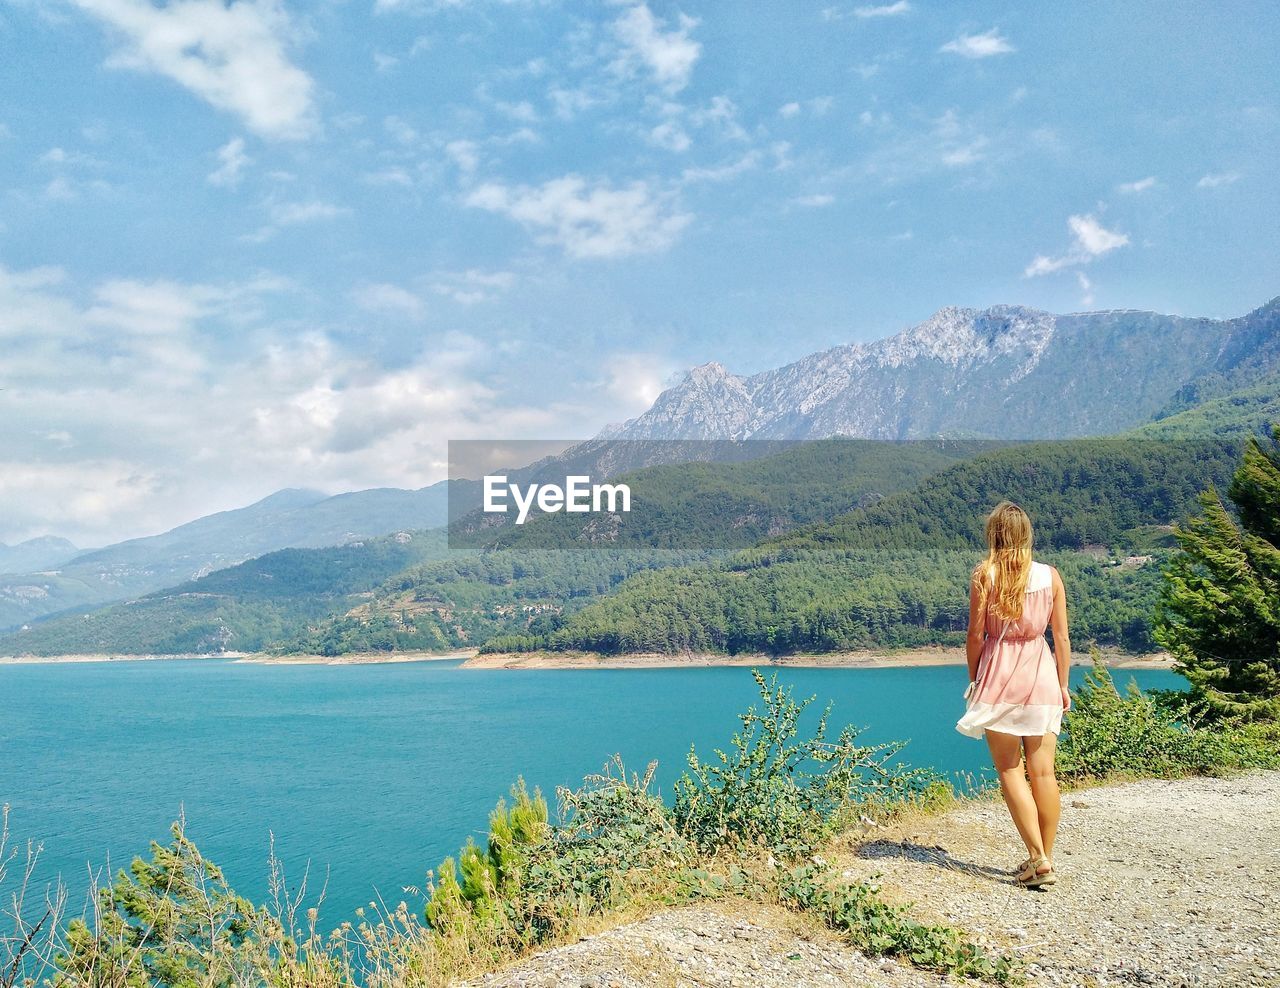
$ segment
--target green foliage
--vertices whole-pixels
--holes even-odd
[[[1280,719],[1280,426],[1275,427],[1274,441],[1266,445],[1251,435],[1227,493],[1239,512],[1239,522],[1232,516],[1213,487],[1200,497],[1201,513],[1175,530],[1180,549],[1169,564],[1157,616],[1157,638],[1180,660],[1181,669],[1216,715],[1263,719]]]
[[[1171,777],[1193,774],[1214,774],[1237,769],[1280,767],[1280,728],[1263,724],[1226,724],[1206,721],[1206,705],[1192,694],[1175,691],[1141,691],[1132,679],[1123,695],[1119,692],[1109,671],[1095,654],[1094,668],[1073,695],[1058,747],[1057,767],[1062,777],[1076,779],[1104,778],[1111,775]]]
[[[173,824],[173,845],[151,844],[152,860],[134,859],[130,875],[121,870],[112,886],[99,891],[99,919],[95,930],[79,918],[68,925],[65,953],[57,959],[61,985],[169,986],[175,988],[223,988],[253,982],[261,961],[252,933],[265,915],[228,887],[219,868],[205,859],[185,834],[181,823]]]
[[[537,790],[530,796],[522,778],[511,789],[512,805],[501,799],[490,815],[490,832],[486,849],[480,849],[470,837],[460,853],[457,866],[452,858],[446,858],[438,870],[435,888],[426,908],[426,919],[433,928],[440,929],[459,922],[465,917],[482,921],[492,920],[499,916],[504,901],[512,899],[521,886],[523,872],[532,850],[546,840],[549,834],[547,803]]]
[[[856,745],[857,729],[846,725],[835,742],[827,742],[829,705],[823,712],[811,736],[800,735],[800,716],[814,698],[796,702],[790,687],[779,687],[776,674],[768,681],[755,669],[751,670],[764,703],[761,712],[753,706],[740,715],[743,729],[732,736],[730,753],[717,749],[715,761],[703,762],[692,748],[688,756],[689,770],[676,782],[673,814],[677,827],[702,851],[762,847],[791,860],[809,854],[837,828],[850,808],[899,803],[922,793],[938,778],[934,772],[904,769],[894,763],[903,743],[865,747]]]
[[[816,915],[831,929],[840,933],[851,945],[868,954],[898,956],[919,967],[962,977],[977,977],[1000,984],[1018,983],[1021,979],[1020,963],[1008,956],[994,954],[965,939],[958,930],[946,926],[921,923],[910,918],[908,907],[887,904],[878,897],[874,888],[867,884],[846,884],[836,881],[830,867],[820,861],[780,871],[777,880],[777,893],[782,902]]]

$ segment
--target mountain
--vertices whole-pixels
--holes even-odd
[[[32,539],[10,546],[0,543],[0,574],[29,572],[51,568],[60,565],[80,553],[79,549],[67,539],[53,536],[45,536]]]
[[[1244,316],[1224,321],[1125,310],[1058,315],[1019,306],[999,305],[983,310],[946,307],[924,322],[886,340],[838,346],[781,367],[743,378],[715,362],[692,369],[681,383],[663,393],[648,411],[601,436],[608,439],[705,439],[861,437],[888,439],[943,437],[1064,438],[1116,433],[1256,384],[1280,368],[1280,302],[1280,297]]]
[[[283,550],[200,578],[87,613],[53,616],[0,639],[0,654],[50,654],[65,653],[164,654],[274,648],[329,654],[396,648],[445,648],[483,641],[497,633],[525,630],[531,617],[581,603],[614,587],[631,574],[656,567],[684,565],[758,543],[762,537],[824,520],[902,490],[992,444],[945,441],[892,444],[847,439],[812,443],[751,443],[753,459],[724,463],[695,462],[646,468],[619,476],[635,491],[635,509],[602,527],[597,515],[538,515],[526,525],[482,528],[462,538],[451,531],[447,553],[444,530],[398,535],[336,548]]]
[[[329,546],[404,530],[420,530],[445,525],[447,510],[447,483],[441,483],[418,490],[376,489],[330,496],[316,491],[292,489],[280,491],[246,507],[205,516],[158,535],[129,540],[78,555],[50,570],[0,576],[0,628],[14,626],[60,611],[91,607],[169,587],[282,548]]]
[[[484,650],[544,648],[603,652],[692,651],[787,653],[961,642],[967,617],[968,576],[982,549],[982,514],[1004,497],[1023,505],[1034,519],[1037,556],[1060,567],[1069,588],[1073,642],[1079,647],[1092,643],[1151,649],[1151,616],[1170,539],[1169,527],[1197,508],[1197,495],[1212,484],[1224,490],[1238,462],[1241,439],[1156,440],[1104,438],[1037,442],[992,450],[930,475],[914,487],[823,522],[767,539],[748,549],[709,563],[637,573],[610,593],[522,635],[493,639]],[[1109,558],[1129,561],[1111,566]]]
[[[81,614],[52,618],[0,637],[0,655],[106,654],[193,654],[260,650],[281,637],[362,604],[383,581],[410,566],[441,557],[445,551],[444,529],[416,533],[406,532],[332,547],[279,550],[171,588]]]

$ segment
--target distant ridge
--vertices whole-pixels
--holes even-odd
[[[160,534],[126,541],[27,567],[24,572],[0,574],[0,630],[56,612],[89,607],[169,587],[279,549],[330,546],[404,530],[419,530],[445,525],[447,510],[447,484],[443,482],[418,490],[374,489],[331,496],[314,490],[284,489],[245,507],[208,515]]]
[[[894,439],[945,437],[1067,438],[1120,432],[1258,382],[1280,368],[1280,301],[1280,297],[1239,318],[1220,320],[1120,310],[1057,315],[1017,305],[998,305],[982,310],[947,306],[916,326],[875,342],[843,345],[808,356],[782,367],[742,378],[714,361],[692,369],[679,384],[662,393],[646,413],[602,432],[601,439],[793,439],[837,436]]]
[[[57,566],[75,556],[81,551],[71,542],[64,538],[52,536],[44,536],[27,540],[11,546],[0,543],[0,574],[40,570]]]

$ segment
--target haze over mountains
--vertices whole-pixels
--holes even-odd
[[[1225,321],[1126,310],[1057,315],[1011,304],[981,310],[946,307],[919,325],[880,341],[842,345],[782,367],[742,378],[714,362],[693,369],[680,384],[668,390],[641,416],[605,431],[610,439],[824,438],[838,435],[886,439],[939,437],[1066,438],[1115,433],[1252,383],[1280,366],[1280,300],[1276,299],[1246,315]]]
[[[34,571],[58,566],[77,555],[82,551],[67,539],[54,536],[41,536],[11,546],[0,543],[0,573]]]
[[[374,489],[331,496],[313,490],[285,489],[246,507],[205,516],[158,535],[134,539],[64,558],[56,563],[42,562],[24,572],[0,573],[0,629],[55,612],[118,600],[182,583],[275,550],[292,547],[323,547],[402,530],[419,530],[440,526],[446,521],[446,485],[438,484],[418,490]],[[64,540],[52,540],[53,544],[71,545]]]

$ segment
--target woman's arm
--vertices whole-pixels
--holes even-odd
[[[966,644],[966,653],[970,683],[976,680],[979,662],[986,635],[986,616],[987,596],[983,577],[980,570],[975,569],[971,582],[969,593],[969,620]]]
[[[1054,653],[1064,709],[1070,709],[1070,698],[1068,689],[1070,658],[1070,647],[1065,587],[1056,567],[1051,569],[1054,597],[1050,620],[1054,643]]]

